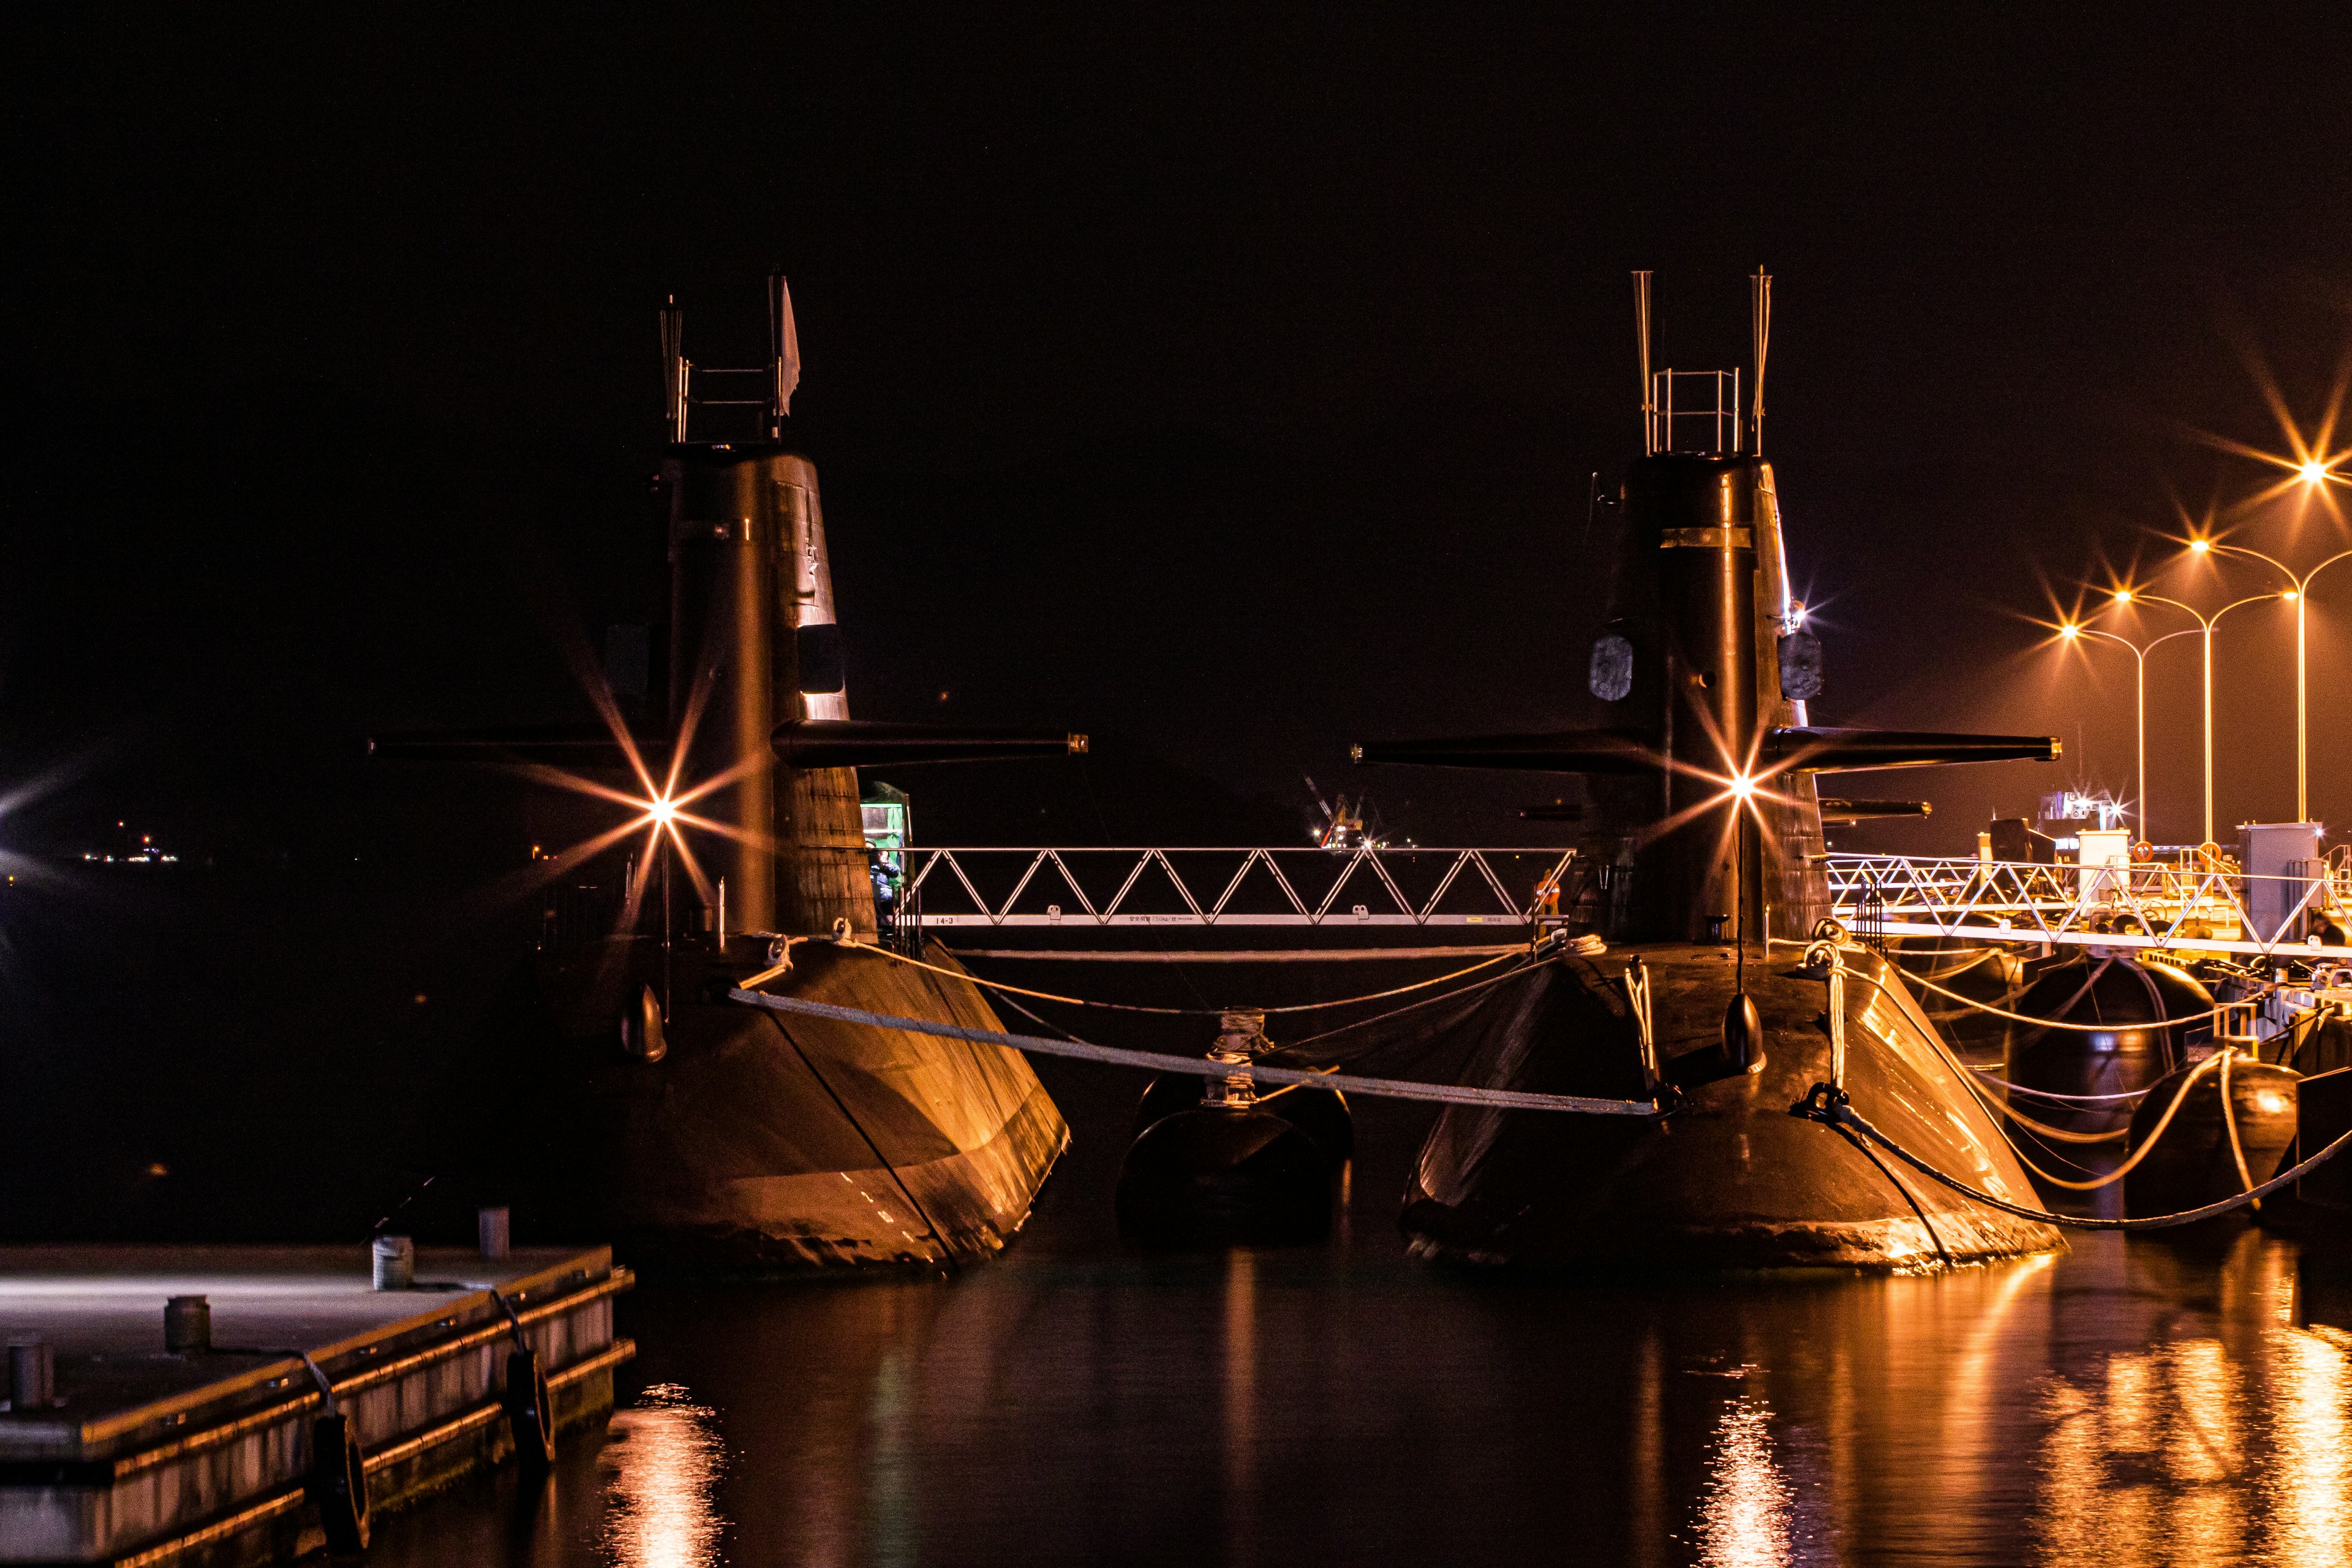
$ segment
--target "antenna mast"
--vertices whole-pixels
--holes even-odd
[[[1764,387],[1769,332],[1771,276],[1763,270],[1759,262],[1759,270],[1751,276],[1752,311],[1755,366],[1751,423],[1753,452],[1760,458],[1762,447],[1762,428],[1765,416]]]
[[[1636,299],[1637,328],[1640,354],[1641,396],[1645,456],[1654,455],[1656,449],[1655,412],[1654,408],[1651,345],[1651,270],[1633,270]]]
[[[666,406],[665,418],[670,442],[682,443],[687,440],[687,379],[689,370],[682,353],[682,311],[672,294],[659,314],[664,362]]]

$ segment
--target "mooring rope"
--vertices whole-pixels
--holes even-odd
[[[800,998],[736,988],[728,994],[731,1000],[775,1012],[796,1014],[1049,1055],[1200,1077],[1244,1076],[1279,1084],[1306,1084],[1364,1095],[1443,1103],[1655,1119],[1663,1113],[1655,1102],[1485,1089],[1279,1068],[1258,1063],[1231,1064],[1210,1059],[1039,1037],[876,1013]]]
[[[2224,1062],[2231,1053],[2226,1048],[2191,1069],[2178,1087],[2172,1100],[2144,1142],[2111,1173],[2088,1181],[2074,1181],[2042,1169],[2011,1137],[2003,1137],[2022,1165],[2053,1185],[2074,1191],[2094,1191],[2119,1181],[2156,1147],[2176,1115],[2191,1085],[2209,1069]],[[2073,1133],[2048,1127],[1983,1094],[1972,1075],[1961,1079],[1982,1105],[2054,1141],[2074,1143],[2110,1142],[2128,1136],[2129,1126],[2101,1134]],[[1845,972],[1894,999],[1895,994],[1884,982],[1858,971]],[[1931,1042],[1950,1066],[1963,1068],[1938,1038],[1931,1037]],[[1841,1080],[1832,1087],[1842,1093]]]
[[[2084,1025],[2020,1014],[1994,1006],[1948,989],[1885,960],[1891,969],[1927,989],[1974,1010],[2009,1020],[2046,1028],[2088,1033],[2114,1033],[2136,1027],[2151,1028],[2160,1031],[2220,1016],[2231,1005],[2218,1005],[2207,1012],[2143,1024],[2098,1023]],[[2088,991],[2090,984],[2112,960],[2105,960],[2066,1005],[2070,1006]],[[1810,947],[1812,943],[1793,939],[1772,938],[1772,945]]]
[[[1408,994],[1471,974],[1527,952],[1528,949],[1516,946],[1463,969],[1404,985],[1343,999],[1271,1006],[1171,1007],[1118,1003],[1048,993],[987,979],[963,970],[945,968],[872,943],[861,942],[838,926],[833,939],[837,947],[878,955],[898,963],[1003,993],[1048,1002],[1114,1011],[1175,1016],[1216,1016],[1228,1012],[1247,1011],[1276,1015],[1330,1010]],[[743,981],[743,988],[751,990],[790,969],[789,963]]]
[[[2145,1098],[2150,1090],[2147,1089],[2107,1095],[2067,1095],[2021,1085],[1994,1076],[1991,1068],[1971,1065],[1969,1070],[1983,1077],[1984,1080],[2013,1092],[2060,1102],[2091,1104],[2127,1100],[2136,1102]]]
[[[2044,1028],[2086,1033],[2116,1033],[2138,1026],[2160,1031],[2220,1016],[2229,1005],[2219,1005],[2206,1012],[2144,1024],[2097,1023],[2084,1025],[2022,1015],[1972,999],[1906,971],[1906,977],[1934,992],[1976,1010],[2011,1021],[2032,1025]],[[2079,1000],[2084,992],[2080,991],[2069,1001]]]
[[[2222,1215],[2253,1203],[2293,1183],[2352,1145],[2352,1131],[2347,1131],[2300,1163],[2229,1199],[2171,1215],[2113,1220],[2068,1215],[2012,1204],[1979,1191],[1927,1163],[1892,1141],[1853,1110],[1846,1094],[1825,1083],[1816,1084],[1805,1099],[1790,1107],[1791,1115],[1822,1122],[1859,1148],[1857,1131],[1923,1174],[1976,1203],[2015,1216],[2066,1227],[2101,1230],[2133,1231],[2179,1226]]]
[[[1281,1046],[1282,1050],[1294,1050],[1347,1033],[1362,1029],[1419,1009],[1448,1001],[1520,977],[1542,967],[1560,962],[1563,955],[1556,952],[1496,975],[1486,977],[1448,992],[1419,999],[1390,1011],[1361,1018]]]

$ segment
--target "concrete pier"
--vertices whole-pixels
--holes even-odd
[[[541,1446],[540,1432],[601,1423],[613,1405],[613,1371],[635,1348],[614,1333],[613,1298],[634,1281],[604,1247],[520,1249],[495,1259],[467,1249],[418,1248],[410,1289],[373,1289],[368,1247],[0,1247],[0,1324],[18,1369],[0,1426],[0,1563],[244,1564],[285,1560],[327,1543],[335,1498],[334,1414],[357,1441],[366,1511],[394,1510],[463,1475]],[[202,1296],[208,1306],[210,1349],[166,1350],[166,1300]],[[510,1377],[520,1343],[531,1350],[547,1390],[543,1407]],[[174,1333],[201,1332],[202,1309],[176,1307]],[[45,1388],[33,1363],[54,1366]]]

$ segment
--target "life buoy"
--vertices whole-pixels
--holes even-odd
[[[508,1357],[503,1401],[519,1463],[527,1474],[543,1474],[555,1458],[554,1416],[548,1381],[533,1349],[514,1350]]]
[[[363,1552],[370,1542],[371,1519],[363,1453],[346,1416],[339,1413],[320,1415],[313,1421],[310,1433],[312,1466],[305,1488],[318,1510],[330,1551],[347,1553]]]

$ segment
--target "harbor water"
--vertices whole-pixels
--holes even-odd
[[[1115,1070],[1049,1062],[1043,1069],[1077,1134],[1027,1231],[1000,1260],[956,1277],[838,1282],[650,1281],[621,1302],[621,1328],[639,1343],[607,1436],[572,1443],[542,1486],[502,1473],[428,1510],[381,1521],[372,1563],[690,1567],[695,1564],[1533,1563],[1696,1564],[2340,1563],[2352,1559],[2352,1291],[2331,1255],[2252,1227],[2168,1240],[2082,1235],[2067,1255],[1907,1279],[1843,1275],[1506,1279],[1430,1268],[1408,1257],[1394,1215],[1427,1110],[1363,1102],[1343,1224],[1319,1247],[1155,1258],[1121,1247],[1108,1199],[1138,1081]]]

